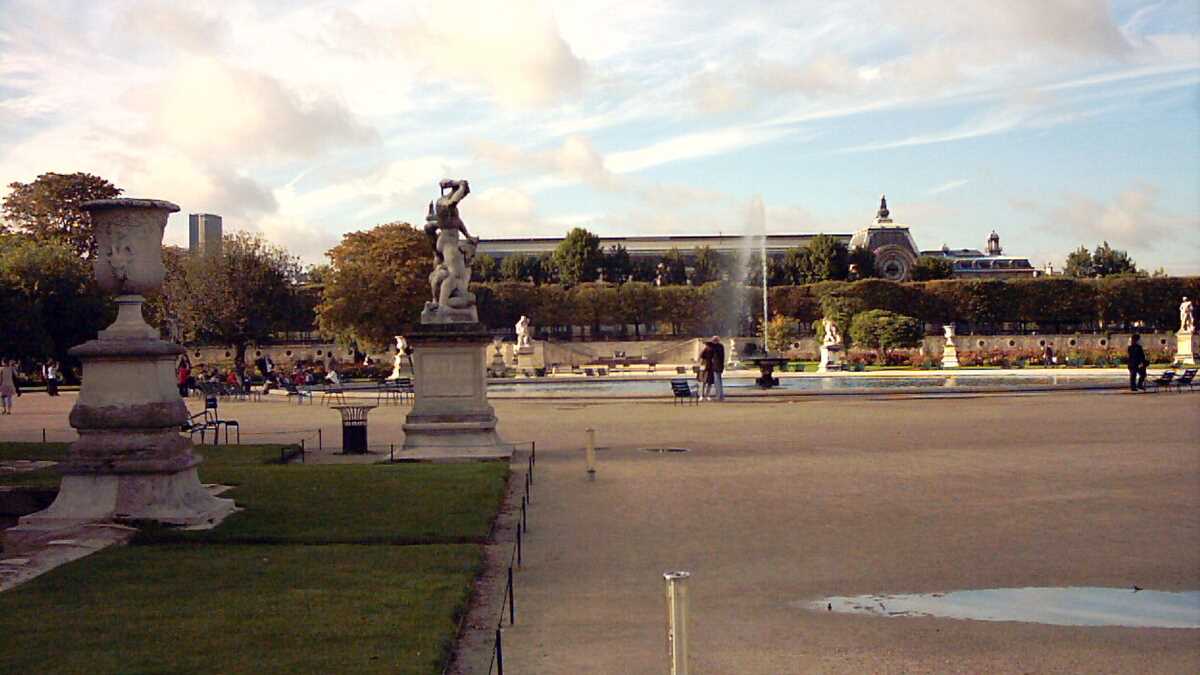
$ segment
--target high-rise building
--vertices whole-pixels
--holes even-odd
[[[189,252],[194,255],[198,254],[211,255],[220,255],[223,232],[222,218],[218,215],[210,214],[189,214]]]

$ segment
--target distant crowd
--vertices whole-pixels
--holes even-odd
[[[321,363],[298,361],[288,370],[278,368],[269,355],[255,359],[253,371],[247,367],[243,361],[235,360],[233,366],[224,370],[217,367],[200,364],[193,366],[187,355],[183,353],[177,362],[177,382],[181,397],[187,397],[194,389],[204,389],[208,386],[216,386],[220,391],[249,393],[256,386],[261,393],[269,393],[272,389],[297,387],[323,384],[340,385],[341,381],[337,361],[329,357]]]

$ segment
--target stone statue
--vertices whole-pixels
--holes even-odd
[[[422,313],[422,323],[478,322],[474,295],[469,290],[471,264],[479,239],[470,235],[459,215],[457,206],[470,192],[467,180],[446,180],[440,182],[441,196],[430,204],[424,230],[433,245],[435,268],[429,277],[432,297]]]
[[[954,324],[947,324],[943,326],[944,333],[947,345],[953,345],[953,339],[955,336],[955,328]]]
[[[957,350],[954,342],[955,332],[955,324],[944,324],[943,328],[945,339],[940,366],[944,369],[959,368],[960,364],[957,358]]]
[[[1193,304],[1185,295],[1180,306],[1180,333],[1191,333],[1195,332],[1195,322],[1194,315]]]
[[[529,329],[530,321],[527,316],[522,315],[515,326],[516,334],[517,349],[530,348],[530,333]]]
[[[387,379],[392,380],[399,379],[403,360],[407,355],[409,350],[406,339],[398,334],[395,338],[395,343],[396,353],[393,362],[393,370]]]
[[[823,343],[824,346],[832,346],[842,344],[842,338],[834,321],[829,318],[824,318],[823,321],[824,334]]]

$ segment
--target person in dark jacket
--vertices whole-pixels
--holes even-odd
[[[1145,383],[1148,361],[1143,348],[1140,344],[1140,335],[1134,333],[1131,338],[1131,343],[1127,351],[1128,356],[1127,365],[1130,375],[1130,387],[1131,391],[1145,390]]]
[[[705,342],[700,357],[703,369],[701,374],[703,386],[701,399],[724,401],[722,376],[725,363],[725,350],[718,336],[713,336],[710,341]]]

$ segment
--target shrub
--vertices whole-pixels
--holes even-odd
[[[887,363],[887,355],[889,351],[898,348],[918,346],[923,338],[923,326],[917,319],[884,310],[870,310],[857,314],[852,320],[850,334],[854,344],[877,350],[880,363]]]

